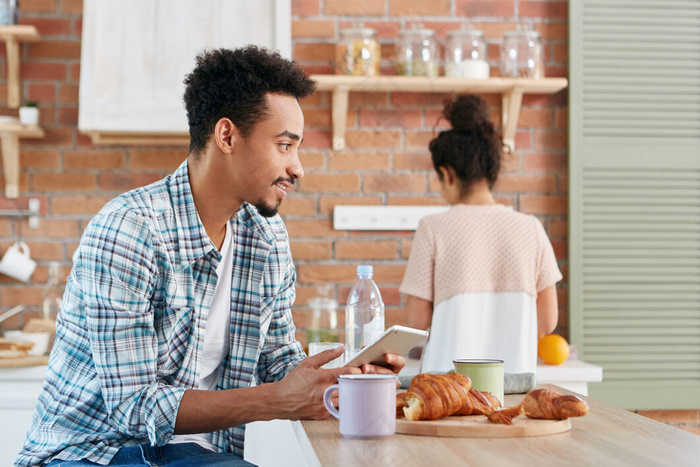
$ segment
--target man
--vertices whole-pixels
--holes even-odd
[[[236,50],[216,50],[199,55],[194,71],[185,79],[185,100],[191,137],[189,158],[171,175],[157,183],[128,192],[107,204],[88,225],[73,258],[46,380],[18,465],[64,465],[63,461],[83,461],[75,465],[243,465],[244,424],[256,420],[326,418],[321,394],[340,374],[360,372],[359,368],[320,369],[322,365],[342,355],[342,348],[307,358],[295,336],[291,313],[295,276],[286,229],[276,211],[295,181],[304,176],[297,152],[303,137],[304,118],[297,100],[314,93],[314,84],[297,66],[275,54],[252,46]],[[387,361],[396,373],[406,364],[401,356],[387,355]],[[366,365],[364,372],[389,371]]]

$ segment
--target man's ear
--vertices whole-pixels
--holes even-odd
[[[232,152],[233,150],[238,132],[236,127],[230,119],[226,118],[220,118],[215,126],[214,133],[214,140],[219,149],[223,152],[228,154]]]

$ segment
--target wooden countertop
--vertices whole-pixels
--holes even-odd
[[[638,466],[678,465],[696,465],[700,456],[700,437],[627,411],[584,397],[590,407],[590,413],[584,417],[571,419],[572,430],[565,433],[539,437],[517,438],[444,438],[404,435],[372,440],[352,440],[341,438],[338,429],[338,422],[334,417],[321,421],[304,420],[295,424],[296,434],[309,466],[357,467],[362,466],[501,466],[516,465],[559,466],[566,465],[586,466],[631,465]],[[507,395],[506,406],[516,405],[523,395]],[[563,394],[575,394],[552,385],[541,385]]]

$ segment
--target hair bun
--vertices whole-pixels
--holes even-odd
[[[490,119],[485,101],[481,98],[475,95],[464,95],[451,102],[446,103],[443,113],[446,119],[450,121],[452,128],[457,131],[476,131],[482,129],[490,123]]]

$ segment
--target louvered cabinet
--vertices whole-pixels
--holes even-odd
[[[570,5],[570,336],[584,360],[604,367],[604,381],[590,386],[590,396],[627,409],[700,408],[700,0],[571,0]]]

